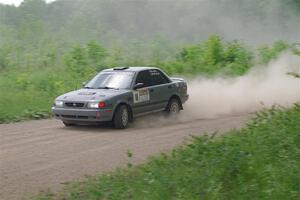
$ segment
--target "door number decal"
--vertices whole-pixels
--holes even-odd
[[[149,90],[147,89],[140,89],[138,90],[133,92],[134,99],[134,103],[139,103],[147,101],[151,100],[150,99]]]

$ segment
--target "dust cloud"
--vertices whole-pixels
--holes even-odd
[[[173,123],[189,121],[200,119],[217,118],[223,116],[227,116],[247,114],[260,110],[264,108],[268,108],[274,105],[278,105],[287,107],[291,106],[295,103],[300,101],[300,79],[287,74],[290,72],[300,73],[300,57],[285,53],[275,60],[264,66],[256,66],[247,74],[243,76],[234,78],[224,78],[218,77],[211,79],[199,77],[197,79],[188,81],[188,92],[190,96],[189,100],[184,105],[184,110],[175,118],[171,118],[161,115],[163,114],[144,117],[137,120],[136,124],[143,127],[147,126],[149,127]]]
[[[217,117],[221,115],[229,115],[255,112],[263,108],[268,108],[273,105],[290,106],[297,102],[300,102],[300,80],[288,74],[290,72],[300,72],[300,57],[286,53],[278,59],[273,61],[266,66],[255,66],[250,72],[244,76],[233,78],[223,78],[207,79],[199,77],[197,80],[193,80],[189,82],[189,89],[190,99],[185,105],[185,109],[183,113],[184,117],[189,119]]]

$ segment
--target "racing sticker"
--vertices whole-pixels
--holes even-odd
[[[139,103],[147,101],[151,100],[150,99],[149,90],[147,89],[140,89],[138,90],[133,92],[134,99],[134,103]]]

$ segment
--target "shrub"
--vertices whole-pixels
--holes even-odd
[[[283,41],[279,40],[281,41],[276,41],[272,46],[266,45],[262,45],[262,46],[258,48],[258,62],[261,64],[265,64],[269,62],[273,59],[277,58],[281,52],[290,48],[291,46],[287,43]]]

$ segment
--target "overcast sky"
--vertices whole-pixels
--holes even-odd
[[[7,4],[11,4],[9,5],[13,4],[17,6],[21,5],[19,4],[24,0],[0,0],[0,3]],[[51,2],[56,0],[46,0],[46,2]]]

